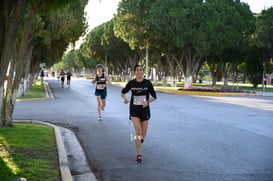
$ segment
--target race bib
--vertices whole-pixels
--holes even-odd
[[[143,96],[134,96],[133,99],[133,105],[143,105],[144,102],[146,102],[146,96],[145,95]]]
[[[98,90],[102,90],[105,89],[106,85],[104,84],[97,84],[97,88]]]

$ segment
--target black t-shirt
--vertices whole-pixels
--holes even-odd
[[[150,100],[149,99],[149,97],[150,95],[156,99],[156,92],[155,92],[152,84],[151,81],[147,80],[148,79],[143,79],[143,81],[139,82],[136,81],[136,79],[132,79],[134,80],[129,81],[126,85],[121,91],[124,95],[125,94],[131,90],[131,97],[130,106],[136,107],[141,106],[142,108],[143,102]]]
[[[70,80],[72,75],[70,72],[67,72],[67,79]]]

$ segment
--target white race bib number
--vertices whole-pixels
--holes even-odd
[[[143,105],[144,102],[146,102],[146,96],[134,96],[133,99],[133,105]]]
[[[104,84],[97,84],[97,88],[98,90],[102,90],[107,86]]]

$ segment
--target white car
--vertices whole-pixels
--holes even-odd
[[[84,77],[85,76],[85,72],[81,72],[80,75],[80,77]]]

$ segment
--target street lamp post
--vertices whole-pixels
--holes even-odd
[[[262,86],[263,84],[262,88],[263,86],[263,92],[265,92],[265,62],[263,62],[263,75]]]
[[[107,61],[107,53],[105,53],[105,66],[104,64],[105,68],[105,73],[108,74],[108,70]]]
[[[146,53],[146,77],[148,80],[149,76],[149,71],[148,73],[149,70],[149,66],[148,68],[149,65],[148,64],[149,60],[148,62],[149,57],[148,53],[149,54],[148,48],[148,44],[147,42]]]

